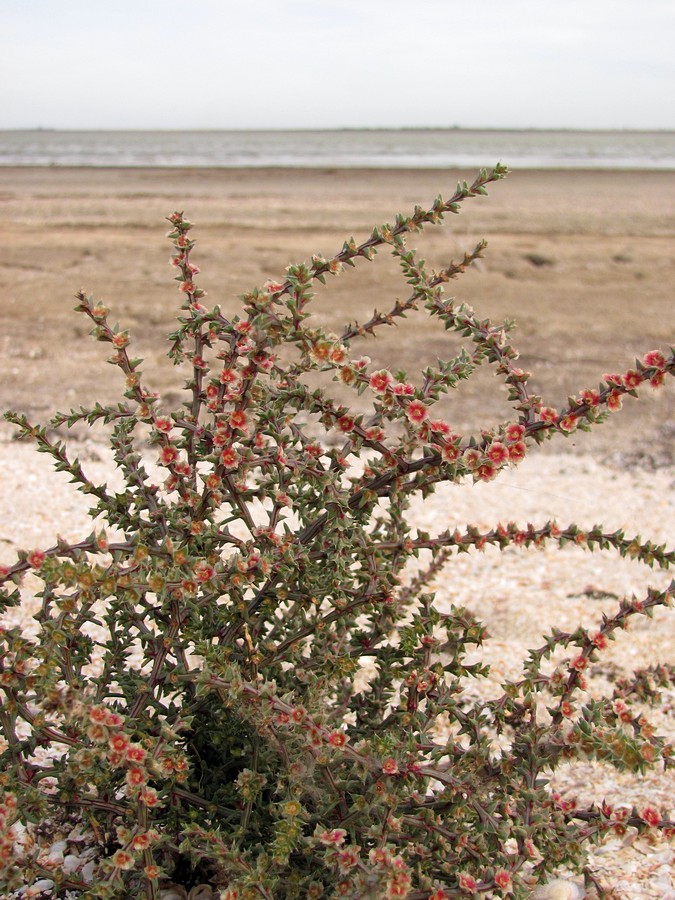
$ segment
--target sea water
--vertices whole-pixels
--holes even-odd
[[[507,160],[510,168],[615,169],[675,169],[675,131],[616,131],[476,130],[442,129],[275,131],[96,131],[24,130],[0,131],[0,166],[228,167],[399,168],[492,167],[497,161]]]

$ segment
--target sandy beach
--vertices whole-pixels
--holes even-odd
[[[180,303],[170,266],[165,217],[177,208],[196,223],[194,260],[209,301],[234,314],[238,294],[271,278],[281,279],[287,264],[337,252],[350,234],[362,241],[374,226],[453,192],[458,179],[472,180],[470,171],[308,170],[0,169],[5,247],[0,265],[0,411],[12,407],[43,423],[55,410],[117,400],[123,391],[118,370],[105,363],[109,348],[88,338],[88,322],[71,310],[79,287],[105,302],[133,337],[133,355],[144,357],[145,381],[162,394],[166,408],[181,403],[182,374],[166,360],[167,336]],[[545,404],[561,407],[569,394],[596,385],[605,372],[623,372],[648,350],[674,343],[675,177],[671,172],[520,171],[491,186],[489,197],[467,201],[461,215],[410,240],[432,269],[446,266],[483,238],[489,240],[485,258],[448,286],[448,293],[473,306],[479,317],[518,322],[513,341]],[[655,392],[648,388],[595,432],[549,443],[491,485],[451,487],[412,511],[418,526],[433,530],[472,522],[483,528],[508,519],[539,524],[551,518],[626,530],[675,545],[675,384]],[[461,603],[475,609],[495,637],[485,655],[494,670],[487,689],[517,675],[522,658],[550,626],[589,625],[615,609],[620,597],[667,585],[673,575],[579,550],[520,552],[512,548],[506,553],[465,556],[433,585],[440,604]],[[0,563],[12,559],[18,547],[51,546],[55,532],[74,539],[86,532],[88,501],[50,472],[47,459],[11,439],[11,429],[3,423],[0,438]],[[595,875],[621,898],[675,898],[673,849],[666,842],[636,838],[611,841],[591,857]],[[408,295],[393,258],[382,252],[371,265],[363,262],[317,292],[316,316],[334,330]],[[456,352],[460,342],[417,313],[405,328],[389,328],[378,342],[359,338],[359,350],[381,364],[414,372]],[[559,786],[587,801],[599,792],[620,804],[656,803],[673,819],[673,776],[657,772],[642,781],[590,763],[560,775]],[[611,691],[611,680],[635,666],[672,661],[675,615],[661,611],[656,623],[639,622],[597,667],[599,687]],[[475,431],[511,417],[504,390],[487,369],[444,402],[443,414],[459,432]],[[79,428],[77,453],[96,479],[110,478],[112,465],[99,432],[89,435]],[[654,718],[660,731],[675,739],[675,693],[671,690]]]
[[[0,409],[13,406],[43,417],[61,407],[116,399],[120,388],[117,371],[105,364],[105,348],[87,337],[88,323],[72,311],[74,292],[81,287],[104,301],[132,335],[135,355],[143,357],[146,381],[176,402],[182,379],[165,358],[166,339],[180,302],[172,278],[164,217],[179,208],[196,224],[194,260],[203,269],[199,284],[229,313],[237,310],[237,294],[283,274],[287,264],[337,252],[348,235],[362,241],[374,227],[419,204],[428,208],[437,195],[451,196],[458,179],[473,180],[473,171],[403,170],[203,170],[0,168],[0,195],[4,218],[4,250],[0,268]],[[466,201],[461,214],[410,239],[431,268],[443,268],[483,238],[489,240],[485,258],[447,288],[454,297],[472,305],[479,317],[517,321],[514,343],[521,353],[521,367],[534,373],[532,384],[553,407],[583,387],[594,387],[603,373],[628,369],[635,356],[672,341],[675,215],[675,178],[671,172],[519,171],[490,187],[489,197]],[[338,332],[346,321],[366,320],[373,308],[388,309],[396,297],[407,297],[405,284],[392,257],[382,251],[371,264],[364,261],[317,293],[315,315]],[[636,403],[629,398],[620,417],[570,449],[664,453],[671,439],[666,423],[673,420],[673,393],[671,389]],[[361,339],[359,349],[390,367],[415,370],[455,352],[460,342],[418,313],[405,327],[380,330],[381,340]],[[487,370],[451,398],[443,412],[457,429],[486,427],[508,416],[504,392]]]

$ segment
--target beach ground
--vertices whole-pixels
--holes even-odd
[[[0,169],[4,245],[0,268],[0,408],[13,407],[44,423],[55,410],[121,399],[120,370],[105,363],[110,348],[87,337],[89,323],[72,311],[79,287],[105,302],[132,336],[132,355],[144,357],[144,381],[161,392],[165,409],[181,403],[182,374],[166,360],[167,339],[180,303],[164,217],[179,208],[196,224],[193,261],[203,268],[198,281],[228,316],[237,312],[237,295],[271,278],[281,279],[287,264],[337,252],[348,235],[364,240],[373,226],[453,192],[457,178],[471,180],[471,172],[399,171]],[[648,350],[673,343],[675,183],[671,172],[517,172],[491,187],[489,197],[469,201],[461,215],[410,240],[432,269],[446,266],[485,237],[489,242],[485,258],[448,286],[448,293],[473,306],[480,318],[517,320],[514,343],[546,404],[561,407],[569,394],[596,385],[605,372],[623,372]],[[648,388],[596,431],[550,442],[491,484],[453,484],[412,508],[414,524],[433,533],[470,522],[487,529],[500,521],[577,523],[588,529],[596,522],[674,546],[675,389],[669,383],[657,393]],[[481,691],[497,690],[505,678],[517,679],[524,659],[550,628],[596,627],[624,598],[666,588],[672,575],[608,553],[589,554],[576,547],[461,555],[431,585],[440,608],[463,604],[478,616],[490,634],[483,653],[492,670]],[[90,532],[89,501],[28,444],[11,440],[11,427],[0,431],[0,563],[12,563],[19,548],[52,547],[56,533],[75,541]],[[632,830],[591,852],[590,869],[612,896],[633,900],[675,899],[675,849],[651,833],[638,837]],[[393,260],[383,251],[371,265],[363,261],[317,293],[316,318],[339,334],[345,321],[366,321],[374,307],[385,311],[408,292]],[[648,803],[674,818],[672,769],[635,777],[593,762],[582,762],[556,774],[555,787],[585,804],[604,796],[613,804],[641,809]],[[621,635],[591,671],[593,690],[611,694],[616,679],[643,665],[672,662],[675,622],[672,611],[659,610],[655,621],[641,620]],[[359,339],[357,351],[379,363],[418,374],[421,367],[458,351],[460,341],[417,313],[402,327],[379,330],[383,340]],[[514,416],[499,382],[487,368],[444,402],[443,416],[465,434]],[[115,485],[117,476],[101,432],[77,430],[75,451],[93,480]],[[643,711],[667,740],[675,743],[675,690],[663,691],[663,705]],[[10,622],[35,635],[37,599],[27,590],[22,607],[9,611]],[[52,849],[46,837],[41,851],[47,858]]]

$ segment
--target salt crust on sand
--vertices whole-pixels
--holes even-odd
[[[615,552],[591,553],[570,546],[561,550],[551,544],[539,550],[510,548],[501,553],[493,548],[454,557],[432,584],[440,610],[457,603],[473,610],[491,634],[480,655],[491,667],[490,677],[470,689],[484,697],[498,692],[502,680],[518,678],[527,649],[539,646],[552,624],[566,630],[599,624],[603,612],[611,613],[622,596],[644,596],[648,585],[661,590],[671,581],[669,573],[618,558]],[[495,483],[445,486],[410,512],[413,523],[433,534],[469,523],[487,529],[499,522],[540,525],[553,518],[563,527],[573,521],[584,528],[600,522],[609,531],[621,528],[671,547],[675,545],[675,475],[668,468],[653,472],[604,466],[586,456],[534,453],[517,468],[505,471]],[[75,541],[92,532],[88,499],[69,484],[67,476],[53,472],[49,459],[27,444],[5,440],[0,445],[0,562],[11,563],[17,550],[52,547],[56,534]],[[626,839],[611,839],[591,853],[591,869],[604,885],[624,898],[675,898],[673,846],[657,838],[630,836]],[[584,803],[604,795],[611,803],[642,807],[650,802],[675,819],[675,779],[659,771],[640,779],[595,763],[575,764],[554,776],[557,787]],[[675,644],[675,614],[659,608],[652,620],[640,618],[603,653],[591,686],[611,691],[606,675],[612,670],[626,672],[637,666],[672,661]],[[73,448],[93,481],[115,485],[117,474],[104,446],[88,442]],[[660,733],[675,741],[675,692],[666,692],[661,708],[647,711]],[[5,624],[22,623],[30,633],[35,605],[28,596],[22,608],[7,612]]]

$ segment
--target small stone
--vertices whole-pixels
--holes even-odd
[[[546,884],[538,887],[531,895],[531,900],[584,900],[585,892],[579,885],[574,882],[564,879],[555,879]]]

